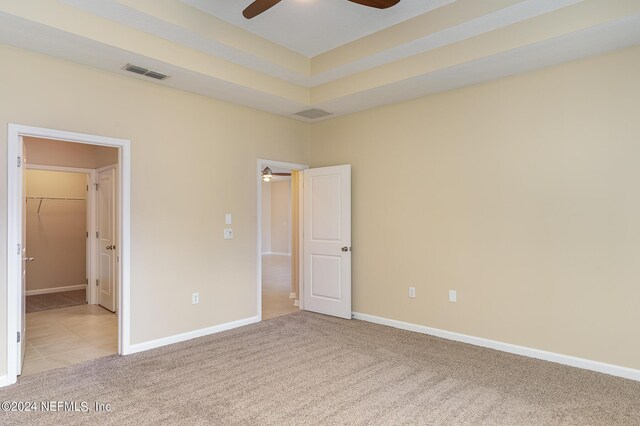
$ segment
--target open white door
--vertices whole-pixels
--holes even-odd
[[[21,136],[19,142],[20,161],[21,163],[17,173],[20,194],[19,196],[20,202],[18,207],[19,211],[17,216],[21,218],[19,234],[21,253],[19,258],[21,275],[21,285],[19,286],[18,311],[20,313],[18,322],[19,338],[19,342],[17,346],[17,375],[21,375],[26,349],[26,291],[27,263],[35,259],[27,257],[26,240],[26,215],[27,211],[26,198],[26,174],[24,171],[26,163],[24,143]]]
[[[115,239],[116,231],[115,220],[116,216],[115,201],[115,169],[109,169],[98,173],[97,219],[98,259],[98,279],[97,283],[98,297],[98,304],[113,312],[116,312],[116,250]]]
[[[303,255],[304,280],[303,285],[303,309],[347,319],[351,318],[351,171],[351,165],[342,165],[304,170],[303,211],[304,224]]]

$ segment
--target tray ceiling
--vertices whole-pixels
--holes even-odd
[[[320,120],[535,69],[612,50],[640,44],[640,2],[634,0],[403,0],[393,8],[382,11],[359,6],[343,0],[284,0],[266,13],[247,22],[240,14],[250,0],[35,0],[27,2],[0,1],[0,42],[35,51],[131,77],[232,102],[307,121],[315,121],[292,115],[307,109],[322,109],[332,114]],[[169,75],[166,80],[158,81],[122,70],[127,63]]]

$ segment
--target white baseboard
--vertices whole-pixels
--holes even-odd
[[[294,306],[299,307],[300,305],[299,306],[299,301],[297,298],[294,302]]]
[[[296,299],[296,294],[295,292],[291,292],[289,296],[289,299]]]
[[[507,343],[448,331],[415,324],[354,312],[352,317],[356,319],[392,327],[434,336],[446,339],[470,344],[528,357],[557,363],[579,368],[598,372],[633,380],[640,381],[640,370],[625,367],[547,351],[525,347]]]
[[[141,352],[160,347],[193,339],[217,333],[258,322],[261,320],[256,316],[210,327],[192,331],[179,334],[158,339],[137,344],[130,345],[129,349],[125,355]]]
[[[44,289],[26,290],[26,296],[46,294],[53,293],[69,291],[86,289],[87,285],[85,284],[81,284],[79,285],[75,285],[59,287],[49,288]]]
[[[10,383],[8,381],[7,375],[4,375],[0,376],[0,387],[4,387],[9,385]]]
[[[270,255],[287,256],[291,256],[291,253],[277,252],[263,252],[262,255]]]

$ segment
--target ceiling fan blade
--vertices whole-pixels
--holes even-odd
[[[256,16],[264,12],[275,5],[282,0],[256,0],[248,6],[243,12],[243,16],[247,19],[251,19]]]
[[[277,173],[273,172],[272,175],[275,176],[291,176],[291,173]]]
[[[374,8],[381,9],[385,9],[393,6],[397,4],[401,0],[347,0],[355,3]]]

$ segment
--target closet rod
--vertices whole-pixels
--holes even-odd
[[[86,201],[86,199],[84,198],[77,198],[57,197],[26,197],[27,200],[52,200],[73,201]]]
[[[40,202],[38,206],[38,209],[36,214],[39,215],[42,206],[42,202],[45,200],[49,200],[70,201],[86,201],[86,199],[84,198],[77,198],[55,197],[26,197],[26,200],[39,200]]]

